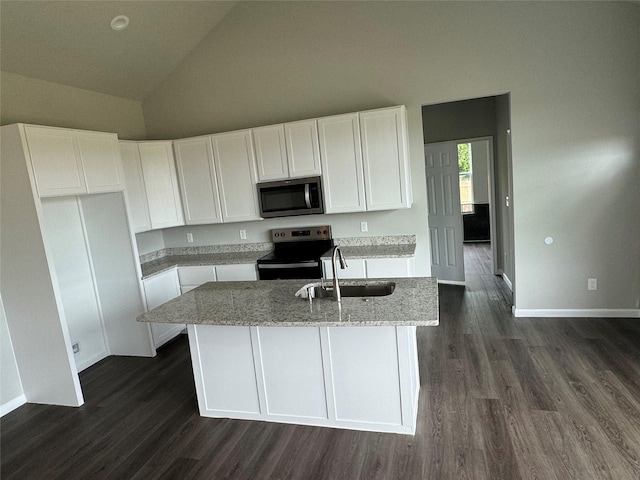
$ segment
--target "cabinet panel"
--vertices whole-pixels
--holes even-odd
[[[178,267],[178,272],[179,282],[181,286],[198,286],[207,282],[216,281],[215,267],[211,266],[194,266],[190,267]]]
[[[158,274],[148,278],[143,281],[148,311],[181,295],[177,272],[175,268],[173,269]],[[186,326],[181,324],[150,323],[155,348],[158,347],[178,335]]]
[[[263,181],[270,180],[285,179],[289,177],[289,173],[285,143],[284,129],[283,125],[276,125],[253,129],[253,135],[255,147],[258,180]]]
[[[326,419],[328,415],[327,410],[319,328],[312,327],[305,328],[273,327],[261,328],[257,328],[267,411],[267,415],[276,415]]]
[[[408,154],[406,144],[406,134],[405,111],[404,107],[394,107],[360,113],[360,122],[367,210],[383,210],[403,208],[407,208],[411,205],[410,196],[410,186],[408,182]]]
[[[318,123],[322,168],[323,187],[325,199],[325,213],[335,213],[363,211],[366,209],[365,203],[358,113],[318,119]]]
[[[145,188],[152,228],[163,228],[181,225],[184,223],[180,201],[171,142],[143,142],[138,144]]]
[[[136,142],[119,141],[119,146],[123,166],[125,182],[125,190],[128,202],[130,219],[135,233],[147,231],[151,229],[151,224],[143,178],[138,145]]]
[[[366,266],[367,278],[383,278],[406,277],[414,276],[414,269],[415,262],[414,258],[376,258],[372,259],[366,259]]]
[[[211,136],[223,217],[224,222],[235,222],[260,219],[259,214],[256,185],[255,162],[250,130],[215,135]]]
[[[71,130],[31,126],[24,126],[37,188],[40,197],[69,195],[74,195],[86,193],[86,186],[82,167],[80,154],[77,143],[77,135],[75,131]]]
[[[330,358],[333,383],[336,419],[348,421],[373,422],[383,424],[402,425],[401,399],[399,393],[401,389],[399,373],[398,354],[395,327],[380,327],[332,327],[328,329],[330,349]]]
[[[125,188],[124,175],[118,148],[117,134],[101,133],[78,132],[78,141],[88,193],[95,193],[121,191]]]
[[[297,122],[292,122],[284,125],[289,175],[291,177],[304,177],[318,175],[321,173],[319,141],[318,136],[317,121],[313,119]]]
[[[350,259],[345,260],[347,261],[347,268],[343,269],[338,268],[338,279],[360,279],[367,278],[366,274],[365,259]],[[333,279],[332,262],[329,260],[323,260],[323,264],[324,274],[326,279]]]
[[[255,264],[235,264],[233,265],[219,265],[215,267],[217,279],[219,281],[253,281],[257,280],[257,268]]]
[[[202,137],[173,142],[176,155],[177,172],[179,177],[186,224],[197,224],[220,223],[222,219],[217,182],[215,174],[211,141],[209,137]]]

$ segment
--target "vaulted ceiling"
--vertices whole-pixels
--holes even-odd
[[[0,0],[0,70],[39,79],[141,101],[152,92],[229,12],[237,2],[233,1],[104,1],[94,0],[66,1],[48,0],[44,1]],[[129,19],[128,27],[119,31],[111,29],[111,20],[118,15],[126,15]]]

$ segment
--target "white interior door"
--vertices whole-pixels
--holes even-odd
[[[431,273],[441,281],[452,283],[463,283],[465,279],[463,251],[463,228],[462,215],[460,207],[459,172],[457,154],[457,141],[425,145],[425,154],[428,202],[428,217],[430,234],[431,256]]]

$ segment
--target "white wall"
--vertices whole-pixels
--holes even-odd
[[[174,138],[398,104],[407,104],[415,206],[412,210],[371,216],[377,234],[417,233],[421,262],[427,262],[426,205],[420,108],[425,105],[510,92],[513,161],[516,306],[520,309],[637,309],[640,289],[640,217],[638,185],[640,97],[638,83],[640,67],[640,4],[623,2],[240,2],[164,83],[142,103],[149,138]],[[351,218],[329,218],[340,235],[354,229]],[[232,237],[229,227],[203,227],[211,237]],[[598,277],[599,291],[587,292],[586,283],[588,277]],[[178,229],[165,233],[165,242],[174,242],[174,234]],[[542,242],[549,234],[556,239],[550,247]],[[460,65],[464,65],[470,74],[460,73]]]
[[[0,298],[0,410],[0,415],[3,415],[25,401],[23,389],[7,323],[1,296]]]

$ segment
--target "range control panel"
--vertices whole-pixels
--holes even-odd
[[[280,228],[271,230],[271,238],[274,243],[287,242],[313,241],[322,240],[331,240],[331,227],[326,225],[324,226],[305,227],[297,228]]]

